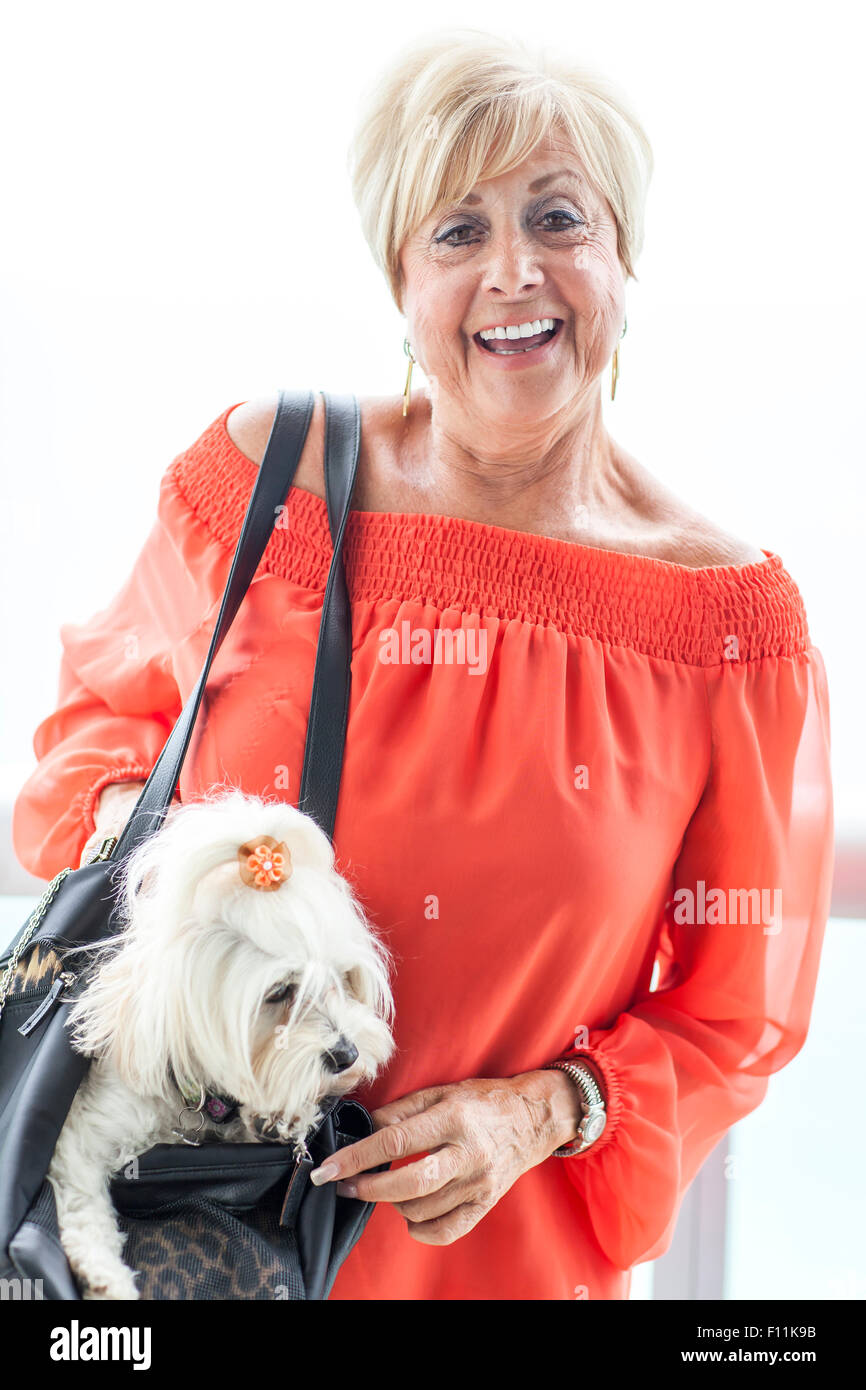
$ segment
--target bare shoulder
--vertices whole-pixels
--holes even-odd
[[[749,542],[722,530],[706,519],[701,517],[699,522],[686,527],[677,540],[675,562],[694,568],[721,567],[737,567],[762,562],[767,558],[761,549]]]
[[[398,462],[405,433],[400,397],[359,397],[362,422],[359,466],[353,501],[357,509],[388,510],[394,505],[395,487],[399,479]],[[233,444],[249,459],[258,465],[264,455],[278,403],[278,393],[274,393],[249,400],[235,407],[227,417],[226,427]],[[313,414],[295,479],[296,486],[324,500],[324,458],[325,412],[323,394],[316,393]]]
[[[230,438],[242,454],[257,465],[261,463],[271,431],[279,399],[277,392],[256,397],[235,407],[227,417],[226,428]],[[325,495],[323,462],[324,448],[324,406],[321,394],[316,393],[313,413],[293,485],[322,499]]]
[[[669,489],[631,456],[622,451],[622,458],[628,461],[626,473],[633,502],[645,519],[649,519],[658,539],[651,552],[657,558],[696,569],[712,567],[734,567],[762,562],[766,557],[759,547],[725,530],[692,507]]]

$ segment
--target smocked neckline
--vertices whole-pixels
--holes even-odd
[[[765,559],[738,566],[692,567],[637,554],[601,548],[442,514],[350,510],[343,549],[348,589],[353,603],[414,603],[468,615],[552,626],[567,636],[585,637],[666,660],[703,667],[794,654],[807,649],[809,637],[803,600],[777,554],[763,549]],[[259,467],[233,442],[226,427],[232,404],[171,464],[171,479],[187,505],[223,547],[234,550]],[[274,528],[260,568],[307,589],[324,590],[332,553],[325,500],[294,485],[287,494],[285,523]]]

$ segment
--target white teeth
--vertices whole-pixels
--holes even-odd
[[[532,336],[544,331],[554,330],[555,322],[554,318],[546,318],[539,320],[528,321],[519,325],[498,326],[481,330],[479,335],[484,342],[493,339],[514,339]]]

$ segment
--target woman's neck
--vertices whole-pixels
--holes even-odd
[[[437,499],[437,510],[483,523],[575,539],[597,528],[605,529],[625,517],[630,508],[631,481],[622,456],[604,426],[598,397],[564,427],[561,421],[497,431],[425,401],[424,413],[417,422],[411,470],[413,484]]]

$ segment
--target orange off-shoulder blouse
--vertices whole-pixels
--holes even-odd
[[[609,1123],[585,1154],[548,1159],[527,1171],[467,1235],[444,1247],[418,1244],[394,1206],[380,1202],[335,1282],[332,1299],[625,1299],[632,1267],[669,1247],[682,1195],[721,1136],[762,1101],[770,1076],[791,1060],[806,1038],[830,896],[833,833],[827,679],[796,585],[774,552],[751,564],[697,569],[442,515],[351,512],[345,549],[353,628],[351,701],[335,841],[338,860],[395,958],[396,1054],[384,1074],[356,1096],[371,1109],[423,1087],[474,1077],[507,1077],[583,1053],[604,1081]],[[45,879],[79,859],[103,785],[148,775],[201,669],[256,471],[226,433],[230,406],[163,473],[154,527],[121,590],[85,624],[65,624],[57,706],[33,735],[38,763],[14,805],[13,840],[21,864]],[[234,626],[214,664],[205,709],[179,788],[184,802],[225,779],[251,793],[297,798],[321,606],[330,549],[324,501],[294,487]]]

